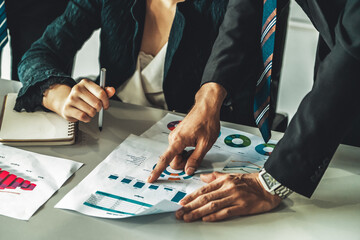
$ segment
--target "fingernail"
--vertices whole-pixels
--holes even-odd
[[[184,210],[182,209],[178,209],[180,210],[176,211],[176,216],[180,217],[184,214]]]
[[[193,175],[195,171],[195,168],[191,167],[188,167],[186,171],[187,175]]]

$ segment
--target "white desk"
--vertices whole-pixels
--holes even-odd
[[[293,194],[287,199],[275,210],[270,213],[260,215],[237,218],[232,220],[215,223],[205,223],[201,222],[187,223],[176,220],[173,213],[117,220],[102,219],[86,216],[79,213],[53,208],[58,201],[77,184],[122,141],[131,133],[140,134],[165,115],[164,111],[125,104],[117,102],[111,102],[111,107],[105,114],[103,131],[99,133],[96,120],[89,124],[80,124],[79,138],[75,145],[71,146],[41,147],[30,147],[22,148],[34,152],[66,158],[85,163],[83,167],[65,183],[63,187],[40,208],[28,222],[0,216],[0,236],[1,240],[10,239],[34,239],[38,240],[73,239],[184,239],[288,239],[360,239],[360,148],[345,146],[340,146],[315,194],[310,200],[297,194]],[[0,97],[8,92],[16,92],[19,87],[18,83],[0,79]],[[225,126],[258,134],[256,129],[224,122]],[[278,138],[282,135],[275,133],[273,137]]]

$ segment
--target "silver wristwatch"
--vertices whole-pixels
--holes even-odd
[[[267,191],[273,195],[276,195],[283,199],[287,198],[293,191],[288,188],[284,186],[276,180],[268,173],[267,173],[265,169],[262,169],[259,173],[259,179],[266,191]]]

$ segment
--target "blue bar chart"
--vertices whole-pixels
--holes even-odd
[[[167,196],[166,199],[172,202],[177,203],[186,196],[186,192],[177,190],[169,186],[162,185],[150,184],[135,178],[126,176],[124,178],[117,175],[108,175],[109,184],[117,184],[118,194],[110,193],[102,190],[98,190],[87,199],[83,204],[88,207],[94,208],[98,210],[105,211],[109,214],[114,214],[130,216],[134,216],[138,213],[152,207],[154,204],[145,199],[155,199],[158,195]],[[125,195],[130,192],[133,194],[131,195]],[[125,193],[120,195],[119,192]]]

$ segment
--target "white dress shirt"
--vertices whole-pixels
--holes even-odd
[[[167,42],[155,57],[152,56],[141,51],[140,52],[137,60],[136,69],[132,77],[130,78],[116,90],[116,94],[123,102],[140,105],[165,109],[167,109],[167,106],[163,92],[163,86],[164,70],[165,58],[167,50]]]

